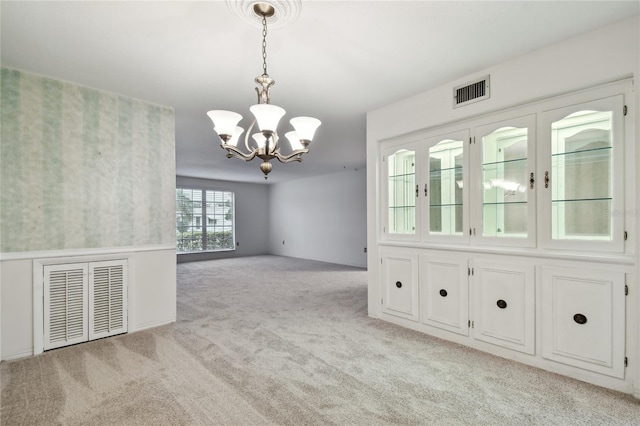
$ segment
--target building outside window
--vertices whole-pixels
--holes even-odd
[[[183,253],[225,250],[235,250],[234,220],[235,216],[234,193],[230,192],[185,188],[177,188],[176,193],[176,229],[177,253]]]

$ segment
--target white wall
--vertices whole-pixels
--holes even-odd
[[[366,255],[364,251],[366,244],[366,173],[364,169],[346,171],[324,176],[299,179],[294,181],[274,184],[270,186],[270,253],[279,255],[316,260],[361,267],[366,267]]]
[[[640,70],[640,17],[636,16],[626,20],[544,48],[504,63],[485,69],[367,114],[367,204],[368,220],[367,235],[369,250],[369,315],[375,317],[379,315],[379,306],[377,232],[381,227],[378,209],[379,201],[379,141],[392,137],[446,124],[569,92],[632,76],[637,80]],[[491,75],[491,99],[456,109],[452,109],[452,87],[487,74]],[[637,281],[640,274],[640,257],[637,250],[634,254],[636,275],[629,278],[630,295],[627,304],[632,324],[638,324],[640,305],[640,286]],[[628,99],[630,112],[636,119],[635,140],[640,140],[640,92],[636,88],[635,99]],[[630,361],[628,372],[634,379],[635,396],[640,397],[640,355]],[[635,169],[635,187],[627,191],[637,196],[640,185],[640,150],[636,149],[636,158],[627,160]],[[628,342],[630,354],[640,354],[640,330],[635,327]],[[635,221],[635,234],[630,237],[640,242],[640,214],[628,220]]]
[[[269,186],[264,184],[243,183],[227,181],[202,179],[178,176],[176,180],[177,187],[230,191],[235,193],[235,228],[236,250],[178,255],[178,262],[204,260],[265,254],[269,253]]]

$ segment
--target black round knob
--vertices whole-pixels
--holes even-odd
[[[439,293],[442,297],[446,297],[448,293],[447,292],[445,289],[441,289],[439,292]]]
[[[578,313],[573,316],[574,321],[579,324],[584,324],[587,322],[587,318],[585,315]]]
[[[402,283],[399,281],[396,282],[396,287],[399,288],[403,287],[402,286]]]
[[[501,309],[505,309],[507,306],[507,302],[501,299],[497,301],[497,306]]]

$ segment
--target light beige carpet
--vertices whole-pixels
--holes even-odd
[[[108,424],[131,425],[375,425],[398,424],[421,425],[625,425],[640,424],[640,400],[476,351],[367,317],[366,272],[362,269],[274,256],[264,256],[178,264],[178,320],[176,324],[51,351],[39,356],[0,364],[2,387],[1,421],[2,425],[97,425]]]

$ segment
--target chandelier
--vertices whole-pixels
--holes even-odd
[[[242,118],[239,113],[223,110],[210,110],[207,114],[214,124],[214,129],[220,138],[221,147],[227,151],[227,158],[238,158],[248,162],[257,157],[263,160],[260,166],[266,180],[273,166],[270,161],[275,158],[282,163],[287,163],[295,161],[301,162],[303,154],[309,152],[308,147],[312,140],[316,130],[322,124],[318,119],[304,116],[292,118],[290,122],[295,130],[285,133],[291,147],[291,152],[285,155],[280,152],[279,139],[277,128],[279,122],[286,112],[283,108],[270,103],[270,89],[276,82],[267,74],[266,51],[267,19],[275,14],[275,10],[269,3],[255,3],[252,10],[258,17],[262,16],[262,46],[263,74],[255,78],[258,103],[248,108],[255,117],[245,135],[244,142],[244,150],[237,146],[244,129],[237,125]],[[251,135],[256,122],[260,131]]]

